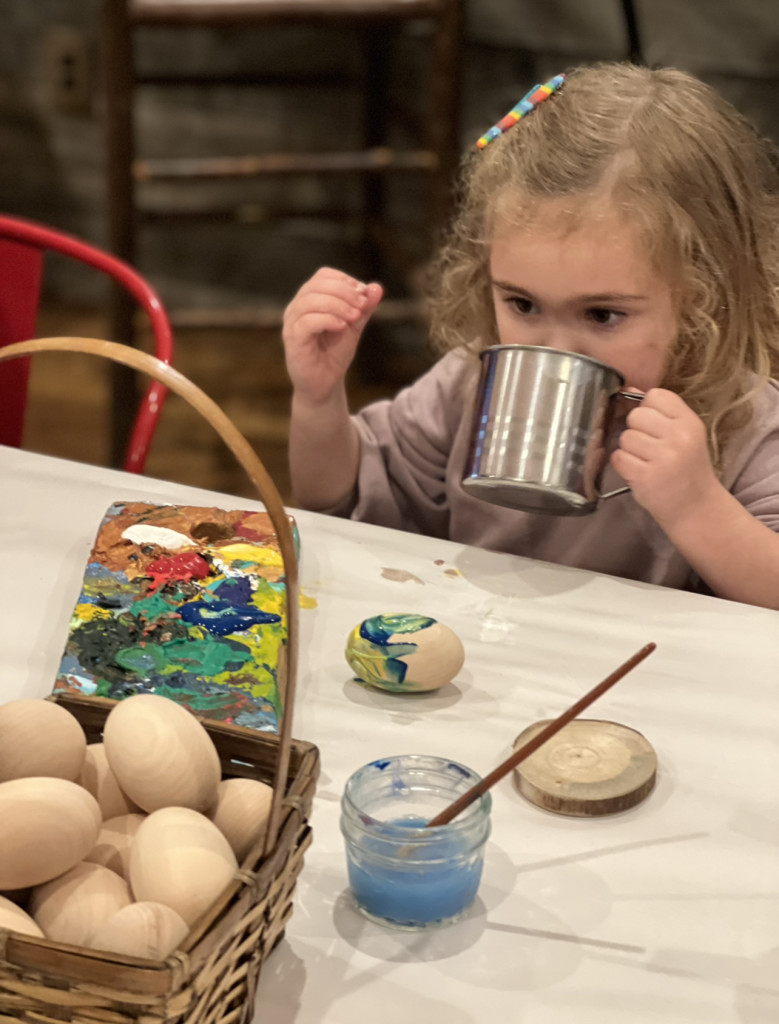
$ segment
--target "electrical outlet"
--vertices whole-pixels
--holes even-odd
[[[47,93],[52,109],[62,113],[88,115],[91,111],[91,67],[89,46],[85,33],[71,26],[57,26],[50,29],[45,40],[45,54]]]

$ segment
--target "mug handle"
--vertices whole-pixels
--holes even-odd
[[[645,393],[620,391],[614,395],[618,397],[641,403],[645,397]],[[610,498],[621,495],[630,491],[630,486],[625,486],[600,495],[600,500],[604,500]]]

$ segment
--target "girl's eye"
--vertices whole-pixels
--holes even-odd
[[[624,318],[625,314],[612,309],[596,307],[587,310],[587,316],[595,323],[600,326],[613,327],[618,325]]]
[[[530,299],[520,296],[512,296],[507,300],[510,306],[517,312],[523,315],[527,315],[532,313],[535,311],[535,307],[533,303]]]

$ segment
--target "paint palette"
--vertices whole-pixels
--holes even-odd
[[[270,519],[267,513],[129,502],[112,504],[101,523],[86,569],[80,594],[75,607],[54,691],[120,699],[139,693],[153,693],[168,697],[207,717],[265,731],[277,731],[284,685],[286,630],[283,560]]]

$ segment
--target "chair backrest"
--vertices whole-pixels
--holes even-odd
[[[45,251],[56,252],[84,263],[106,274],[125,288],[147,314],[153,331],[156,357],[165,363],[171,363],[173,354],[172,332],[168,317],[156,292],[131,266],[106,252],[69,235],[26,220],[0,215],[0,347],[34,337]],[[17,360],[0,366],[0,443],[18,447],[21,443],[29,373],[29,360]],[[154,381],[146,390],[137,412],[125,456],[123,469],[139,473],[143,471],[148,450],[167,391],[161,383]]]

